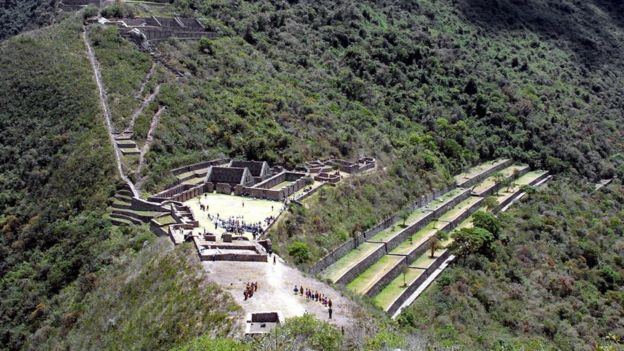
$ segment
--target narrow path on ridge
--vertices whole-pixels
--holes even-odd
[[[145,143],[142,148],[140,153],[139,160],[139,164],[136,171],[137,179],[137,183],[136,185],[137,189],[141,189],[144,179],[141,175],[142,169],[145,163],[145,155],[149,150],[153,141],[153,135],[159,123],[161,113],[167,108],[164,106],[160,106],[158,110],[154,115],[151,122],[146,139]]]
[[[124,173],[121,160],[121,153],[115,141],[113,134],[112,120],[107,101],[106,94],[102,81],[100,70],[92,47],[87,37],[86,28],[84,28],[82,35],[87,51],[88,57],[93,70],[93,75],[98,88],[100,103],[103,111],[105,123],[109,138],[114,151],[118,171],[120,176],[127,184],[135,197],[139,197],[138,193],[133,183]]]
[[[135,98],[139,98],[144,95],[143,94],[145,88],[147,84],[151,78],[155,70],[155,64],[152,64],[152,65],[149,71],[141,85],[139,91],[135,94]]]
[[[144,99],[141,104],[134,112],[131,117],[131,119],[128,126],[125,130],[124,132],[127,133],[133,133],[134,127],[136,120],[148,104],[149,104],[154,100],[160,89],[161,84],[159,84],[155,87],[154,92],[153,92]]]

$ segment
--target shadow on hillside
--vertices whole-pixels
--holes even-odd
[[[459,0],[457,7],[468,20],[479,25],[486,30],[496,32],[507,30],[530,30],[547,40],[554,41],[576,55],[579,63],[590,67],[597,67],[620,59],[623,45],[613,36],[611,28],[624,29],[624,5],[621,0],[589,0],[578,2],[563,0]]]

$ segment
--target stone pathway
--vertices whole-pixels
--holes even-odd
[[[327,321],[334,325],[348,327],[356,322],[354,316],[357,307],[355,303],[331,287],[313,278],[305,276],[302,272],[285,264],[279,256],[275,265],[271,256],[269,263],[257,262],[242,262],[220,261],[215,262],[205,261],[203,263],[208,279],[217,283],[232,294],[238,304],[240,304],[246,313],[273,311],[280,311],[285,318],[300,316],[307,312],[315,315],[318,319]],[[295,285],[318,291],[329,296],[333,303],[333,318],[329,321],[327,308],[320,303],[307,300],[305,296],[295,295],[293,289]],[[251,299],[244,300],[243,292],[246,282],[258,281],[258,290]]]
[[[146,139],[145,143],[140,151],[139,162],[136,172],[138,179],[136,186],[139,190],[144,182],[144,178],[140,175],[145,162],[145,155],[149,150],[153,141],[153,134],[159,123],[161,113],[167,108],[164,106],[160,106],[158,110],[154,115],[151,122]]]
[[[105,123],[111,144],[113,148],[117,165],[118,172],[120,176],[127,184],[134,196],[138,197],[138,193],[133,183],[124,173],[121,160],[121,154],[113,135],[112,119],[108,105],[106,94],[102,81],[101,74],[98,63],[95,56],[94,51],[87,37],[86,29],[84,29],[82,35],[87,51],[88,58],[92,67],[94,79],[98,88],[100,102],[102,107]]]
[[[161,84],[157,84],[153,92],[146,97],[142,102],[140,106],[136,109],[132,115],[128,126],[125,130],[124,133],[128,133],[132,134],[134,129],[134,125],[136,121],[136,120],[143,111],[145,107],[153,101],[159,92]]]
[[[140,87],[139,91],[135,94],[135,98],[139,99],[142,95],[143,97],[143,92],[150,79],[154,73],[155,69],[155,64],[152,64],[152,65],[148,73],[144,79]]]

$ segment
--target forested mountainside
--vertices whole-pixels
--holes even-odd
[[[160,85],[160,92],[146,111],[166,106],[143,172],[145,193],[154,193],[172,180],[169,169],[218,156],[265,160],[290,166],[315,158],[373,156],[381,162],[379,171],[321,191],[314,206],[295,209],[271,233],[276,250],[289,260],[288,246],[297,241],[309,249],[305,267],[353,234],[372,225],[423,194],[451,183],[451,175],[481,161],[506,156],[564,176],[562,180],[503,217],[503,234],[488,251],[462,258],[426,295],[400,318],[400,325],[376,315],[383,328],[363,328],[362,335],[343,336],[325,324],[304,318],[292,322],[272,335],[286,347],[290,338],[306,334],[317,349],[380,349],[384,347],[459,346],[466,349],[508,349],[512,347],[565,349],[610,344],[622,346],[622,293],[622,188],[619,182],[594,194],[583,183],[624,175],[622,5],[619,1],[527,0],[311,1],[173,0],[171,13],[197,17],[219,36],[198,41],[167,40],[153,47],[160,65],[147,89]],[[67,16],[57,24],[9,38],[17,33],[49,22],[50,1],[12,1],[0,10],[0,68],[0,344],[0,349],[119,349],[134,341],[137,349],[258,347],[209,338],[232,336],[232,318],[241,311],[217,286],[204,286],[186,248],[171,249],[143,228],[113,228],[104,212],[119,183],[83,41],[81,16]],[[113,123],[119,126],[136,100],[129,99],[155,60],[119,35],[114,27],[95,27],[88,33],[98,56],[113,111]],[[189,286],[192,305],[182,306],[176,291]],[[137,15],[149,14],[144,6],[125,4]],[[148,115],[137,117],[137,129],[147,130]],[[171,305],[170,315],[160,322],[163,305]],[[153,268],[132,275],[133,267]],[[149,304],[140,304],[147,293],[152,297]]]
[[[0,7],[0,41],[24,31],[31,30],[43,26],[51,24],[53,20],[55,7],[57,0],[4,0]]]
[[[60,24],[10,39],[0,45],[0,189],[0,350],[22,349],[39,350],[66,347],[83,350],[122,349],[130,342],[135,349],[165,348],[204,333],[223,337],[231,333],[232,317],[239,310],[216,284],[207,284],[198,277],[200,267],[184,248],[171,251],[170,244],[149,244],[155,237],[147,228],[113,228],[105,214],[109,198],[114,194],[118,180],[114,160],[97,97],[97,92],[81,35],[82,19],[74,16]],[[163,304],[173,315],[162,315]],[[182,290],[189,301],[179,298]],[[136,301],[150,301],[143,305]]]
[[[290,224],[275,232],[274,241],[286,244],[296,239],[309,244],[312,262],[362,226],[367,228],[430,188],[442,188],[449,175],[478,160],[506,156],[555,172],[565,172],[589,179],[609,178],[622,171],[623,134],[618,125],[622,118],[622,29],[616,2],[530,1],[496,1],[496,7],[473,1],[394,1],[372,2],[335,1],[245,2],[187,0],[174,2],[182,14],[199,16],[212,29],[223,35],[213,41],[164,43],[158,50],[166,61],[191,77],[180,84],[163,87],[160,102],[169,107],[146,171],[146,190],[153,191],[168,180],[167,168],[221,153],[230,156],[242,155],[290,164],[328,155],[351,158],[364,153],[379,158],[387,170],[381,175],[361,180],[352,186],[339,187],[322,205],[292,216]]]
[[[463,345],[468,349],[591,350],[601,349],[598,345],[612,345],[603,350],[619,350],[624,336],[624,296],[622,290],[624,279],[624,188],[621,181],[595,192],[594,187],[559,179],[544,190],[530,194],[522,204],[512,207],[501,219],[500,237],[483,250],[458,260],[458,264],[444,272],[437,282],[399,318],[403,324],[425,332],[442,346]]]

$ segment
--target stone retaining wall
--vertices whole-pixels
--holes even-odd
[[[486,190],[480,193],[475,193],[475,195],[483,197],[486,197],[491,195],[495,193],[503,187],[503,183],[495,183],[493,186]],[[528,166],[520,170],[514,175],[508,178],[511,182],[515,180],[521,176],[529,172],[530,168]]]
[[[438,257],[438,259],[433,262],[431,266],[424,270],[424,272],[411,284],[406,288],[403,292],[390,306],[387,311],[392,316],[412,294],[418,289],[437,268],[450,256],[450,252],[447,250]]]
[[[141,199],[132,196],[131,201],[131,207],[133,210],[144,211],[152,211],[167,212],[167,210],[163,208],[161,204],[159,203],[151,202]]]
[[[518,189],[514,194],[506,199],[500,204],[495,208],[491,211],[495,213],[496,213],[500,212],[503,208],[511,203],[522,191],[521,189]],[[549,173],[544,173],[543,175],[537,178],[528,184],[528,185],[532,186],[538,183],[543,180],[549,176]]]
[[[381,290],[402,273],[403,268],[407,263],[407,256],[405,256],[389,271],[378,281],[367,291],[365,295],[369,297],[373,297],[378,294]]]
[[[382,257],[386,254],[386,249],[385,245],[381,244],[380,247],[367,256],[339,278],[335,283],[345,285],[352,281],[363,272],[376,262]]]
[[[230,158],[219,158],[221,159],[216,159],[197,163],[177,168],[171,170],[171,174],[172,173],[177,176],[177,175],[201,169],[207,168],[211,166],[215,166],[224,164],[230,162]]]
[[[464,182],[457,185],[459,186],[469,188],[473,186],[482,181],[491,175],[513,164],[513,160],[509,159],[503,162],[498,165],[483,172]]]
[[[430,237],[423,238],[422,243],[409,253],[402,262],[398,264],[389,271],[365,294],[371,298],[384,288],[384,287],[401,274],[401,263],[411,264],[413,262],[419,257],[427,252],[429,248],[429,241]],[[479,201],[474,204],[455,219],[453,221],[449,222],[440,229],[449,233],[466,219],[480,208],[483,197]]]
[[[156,219],[151,219],[149,225],[150,227],[150,231],[154,233],[158,236],[169,236],[169,233],[162,228],[155,220]]]
[[[392,250],[406,240],[413,234],[424,227],[437,218],[470,196],[470,190],[466,188],[463,192],[443,206],[427,214],[424,218],[399,232],[387,242],[388,251]]]
[[[306,270],[309,274],[316,275],[334,263],[348,253],[349,251],[354,249],[371,237],[383,230],[391,226],[399,220],[399,215],[394,215],[384,219],[380,222],[371,228],[335,248],[330,252],[319,260],[313,265]],[[408,208],[412,210],[425,206],[443,194],[456,188],[455,184],[451,184],[445,188],[437,190],[422,196]],[[469,191],[467,191],[467,196],[469,196]]]

